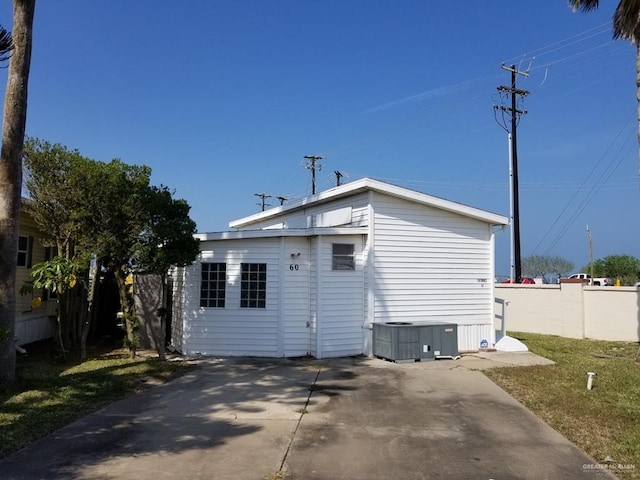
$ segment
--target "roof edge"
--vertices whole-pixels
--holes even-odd
[[[291,237],[316,236],[327,235],[359,235],[368,233],[368,227],[316,227],[307,229],[278,229],[226,231],[222,232],[198,233],[193,236],[202,242],[207,241],[264,238]]]
[[[368,177],[364,178],[311,195],[287,206],[280,206],[229,222],[229,228],[241,228],[254,223],[277,217],[287,212],[336,199],[361,191],[370,190],[442,209],[448,211],[500,226],[509,224],[509,220],[504,216],[456,202],[384,182]]]

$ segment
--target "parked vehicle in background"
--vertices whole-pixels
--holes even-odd
[[[611,280],[605,277],[593,278],[592,280],[591,275],[585,273],[577,273],[567,277],[570,279],[579,279],[588,280],[589,285],[596,286],[611,286],[612,284]]]
[[[534,279],[530,277],[522,277],[520,282],[515,282],[513,283],[527,284],[531,284],[542,283],[540,282],[536,282],[535,279]],[[512,283],[509,278],[506,280],[501,282],[501,283],[506,284]]]

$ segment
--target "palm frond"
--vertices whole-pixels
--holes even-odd
[[[640,37],[640,0],[620,0],[613,17],[613,22],[614,38],[616,39],[621,38],[629,40],[634,43],[636,43]]]
[[[597,9],[599,5],[599,0],[568,0],[568,2],[573,11],[579,11],[588,12]]]
[[[14,47],[13,41],[11,33],[7,31],[4,27],[0,26],[0,62],[3,62],[9,59],[11,55],[10,54]]]

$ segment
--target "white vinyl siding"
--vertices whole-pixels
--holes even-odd
[[[426,207],[392,197],[375,194],[375,322],[410,320],[442,320],[461,324],[492,323],[492,247],[490,227],[487,223],[431,207]]]
[[[320,249],[321,255],[318,296],[321,307],[318,316],[318,339],[320,346],[318,353],[320,357],[337,357],[361,354],[363,345],[364,291],[364,276],[362,248],[362,236],[345,236],[320,237]],[[355,270],[333,270],[332,263],[333,243],[354,244]]]
[[[184,290],[176,305],[174,319],[179,324],[174,333],[181,336],[183,354],[247,356],[295,356],[309,354],[319,358],[371,354],[371,323],[388,321],[437,320],[459,324],[459,350],[477,350],[480,341],[492,335],[493,311],[493,224],[503,225],[507,219],[493,214],[367,179],[349,194],[348,187],[333,189],[301,201],[291,208],[279,207],[231,223],[238,231],[201,234],[201,262],[221,262],[226,264],[227,272],[224,309],[200,307],[200,289],[201,275],[199,263],[184,270]],[[267,264],[266,308],[240,308],[240,271],[242,263]],[[333,244],[354,245],[354,270],[333,270]]]
[[[189,320],[184,329],[184,353],[191,354],[274,357],[278,355],[278,293],[279,285],[278,264],[279,238],[235,241],[202,242],[201,262],[226,262],[227,281],[225,309],[200,307],[200,294],[201,267],[199,262],[187,269],[185,289],[187,301],[184,307],[189,314]],[[267,287],[265,308],[241,308],[241,263],[267,263]]]
[[[45,261],[45,247],[40,243],[43,236],[39,231],[37,226],[30,216],[23,212],[20,216],[19,223],[19,235],[23,249],[19,252],[17,260],[16,279],[16,311],[18,315],[25,314],[28,316],[42,316],[47,317],[47,303],[57,304],[56,298],[42,303],[37,309],[32,306],[31,302],[34,297],[39,297],[44,298],[44,291],[41,289],[34,290],[32,294],[22,295],[19,292],[22,286],[28,284],[32,284],[31,274],[33,265]],[[48,337],[35,338],[38,340]],[[33,335],[29,334],[29,338],[33,338]]]

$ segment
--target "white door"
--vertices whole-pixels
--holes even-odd
[[[283,265],[283,283],[282,316],[283,353],[285,357],[303,356],[310,353],[310,283],[309,240],[305,237],[301,238],[285,238],[284,261],[288,262]]]
[[[363,242],[361,236],[346,235],[344,236],[330,236],[322,237],[318,248],[321,258],[317,308],[318,314],[318,347],[315,355],[321,358],[363,354],[364,294]],[[336,258],[334,263],[334,253]]]

